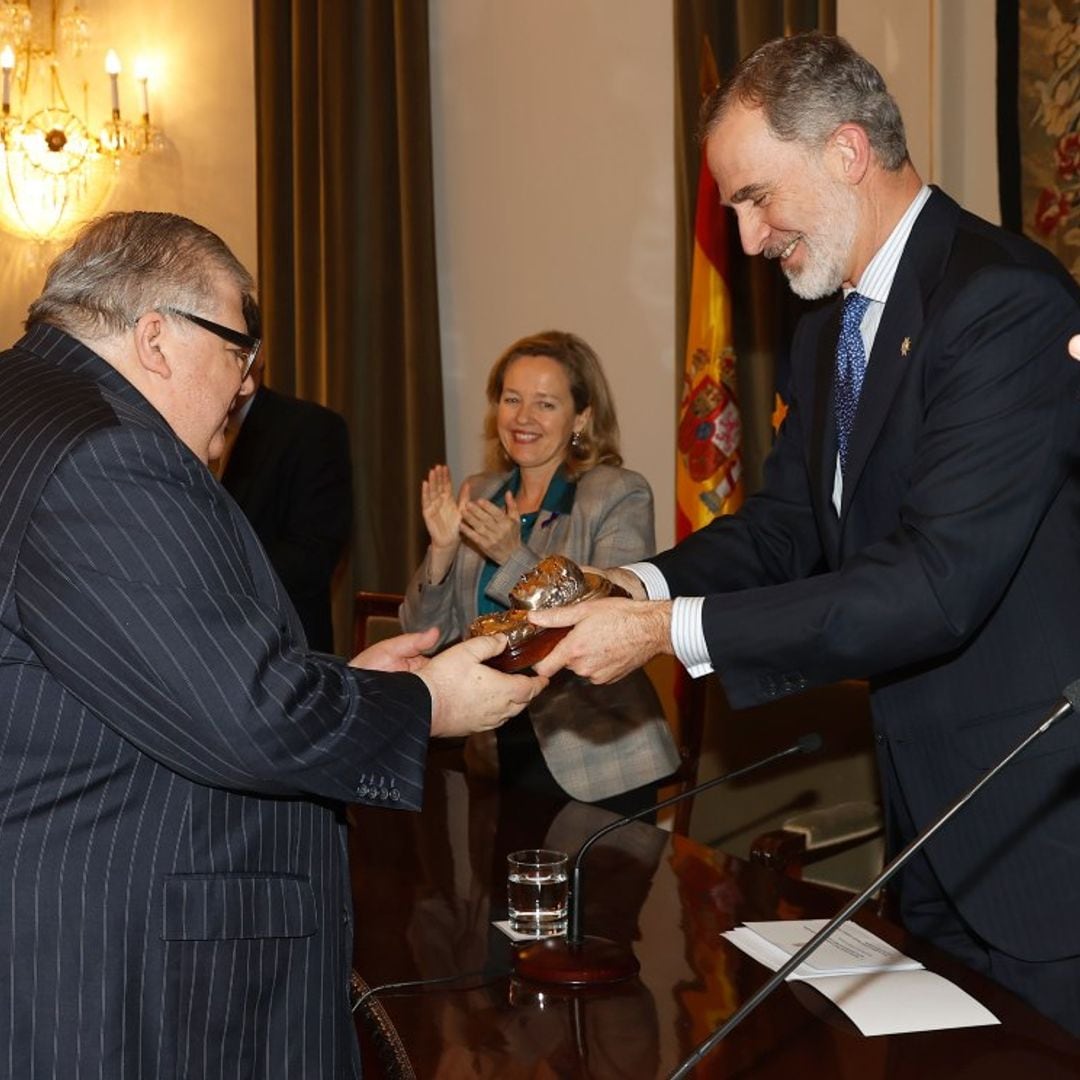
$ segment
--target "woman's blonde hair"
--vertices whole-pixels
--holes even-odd
[[[488,376],[486,392],[489,405],[484,425],[487,468],[501,472],[513,466],[498,437],[496,415],[507,369],[514,360],[528,356],[551,358],[563,366],[569,382],[575,414],[579,414],[589,407],[591,411],[584,428],[568,447],[565,464],[569,476],[576,477],[599,464],[621,466],[622,459],[619,449],[619,430],[611,391],[596,353],[583,339],[569,332],[551,330],[524,337],[515,342],[497,359]]]

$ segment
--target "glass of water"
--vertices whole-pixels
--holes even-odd
[[[567,927],[568,883],[567,869],[568,857],[564,852],[541,849],[527,849],[508,854],[508,903],[510,927],[514,932],[532,937],[543,937],[565,934]]]

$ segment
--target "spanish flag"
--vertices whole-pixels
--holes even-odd
[[[714,517],[735,511],[742,503],[741,458],[742,435],[736,385],[735,354],[732,345],[731,299],[727,283],[728,219],[702,152],[698,181],[688,331],[677,440],[676,487],[676,533],[678,540],[709,523]],[[702,99],[719,83],[715,63],[708,42],[704,43],[701,70]]]

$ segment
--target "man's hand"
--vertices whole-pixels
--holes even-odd
[[[349,666],[387,672],[417,672],[429,662],[429,658],[422,653],[434,647],[438,639],[438,628],[432,627],[424,631],[399,635],[376,643],[369,647],[349,661]]]
[[[643,600],[648,599],[644,583],[634,572],[623,568],[617,567],[595,571],[626,591],[633,600]]]
[[[1070,353],[1073,358],[1080,360],[1080,334],[1079,334],[1072,337],[1069,342],[1068,347]]]
[[[506,647],[506,635],[497,634],[468,639],[432,658],[418,673],[428,687],[432,698],[431,736],[457,736],[494,728],[521,711],[548,683],[547,678],[502,674],[482,662],[500,652]]]
[[[639,601],[619,599],[604,599],[528,612],[530,621],[541,627],[574,626],[573,630],[545,658],[533,666],[538,674],[549,677],[565,667],[594,683],[606,684],[618,680],[644,664],[658,653],[671,653],[671,601]]]

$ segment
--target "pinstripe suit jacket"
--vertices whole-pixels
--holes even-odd
[[[306,651],[297,618],[242,512],[133,386],[95,354],[55,328],[39,326],[0,358],[0,868],[0,1074],[17,1078],[349,1078],[359,1072],[347,995],[351,933],[341,802],[364,801],[419,807],[430,707],[427,690],[415,675],[362,672]]]
[[[644,672],[638,671],[610,686],[595,686],[567,672],[560,673],[528,709],[548,769],[563,788],[576,799],[593,802],[667,776],[678,764],[678,755],[656,693]],[[573,509],[568,516],[541,511],[527,545],[523,544],[496,572],[488,586],[488,595],[508,606],[510,589],[546,555],[559,553],[583,564],[606,567],[639,560],[655,550],[652,495],[646,479],[634,471],[599,464],[577,481]],[[460,637],[477,613],[477,590],[484,559],[472,548],[462,545],[448,577],[439,585],[429,585],[427,559],[411,580],[401,611],[402,624],[409,629],[439,626],[441,646]],[[470,477],[470,489],[476,498],[490,498],[507,479],[507,474],[487,474]],[[493,736],[487,736],[491,745],[487,757],[494,757]]]

